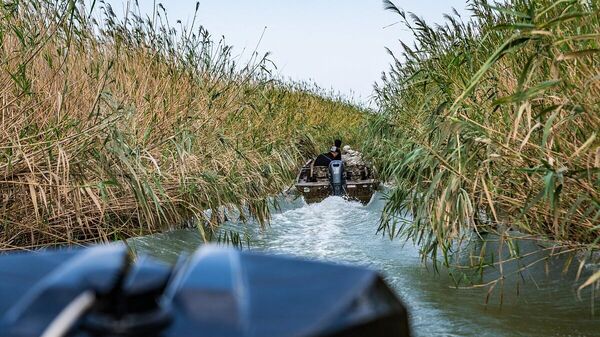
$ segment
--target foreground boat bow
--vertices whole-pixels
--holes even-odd
[[[0,270],[9,271],[0,275],[0,335],[14,337],[49,336],[214,336],[269,336],[326,336],[335,337],[358,336],[381,336],[400,337],[409,335],[406,309],[377,273],[366,269],[211,247],[202,248],[190,258],[172,268],[148,258],[141,258],[135,263],[130,262],[125,248],[119,245],[81,250],[9,255],[0,257]]]

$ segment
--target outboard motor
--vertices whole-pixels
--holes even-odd
[[[332,190],[332,194],[335,196],[341,196],[345,194],[346,190],[345,182],[344,165],[341,160],[332,160],[329,165],[329,174],[330,182]]]

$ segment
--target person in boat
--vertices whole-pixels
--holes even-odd
[[[331,161],[336,160],[341,160],[341,157],[339,148],[335,146],[332,146],[329,151],[330,152],[321,154],[315,159],[314,166],[323,166],[328,167]]]
[[[335,139],[334,141],[334,145],[338,150],[339,157],[335,159],[338,160],[342,160],[342,140],[340,139]]]

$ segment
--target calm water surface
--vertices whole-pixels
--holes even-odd
[[[300,200],[283,202],[282,210],[275,214],[270,227],[263,231],[253,229],[249,233],[251,249],[337,262],[363,265],[380,271],[409,308],[414,336],[600,336],[600,313],[596,312],[596,318],[591,317],[592,307],[590,293],[584,293],[581,300],[577,299],[572,273],[561,274],[563,264],[542,264],[523,275],[506,280],[502,307],[498,290],[493,292],[489,304],[485,304],[488,289],[457,289],[444,271],[437,274],[426,268],[421,261],[416,247],[386,238],[376,234],[380,212],[384,202],[376,199],[366,206],[332,196],[319,204],[307,205]],[[202,241],[195,230],[181,230],[174,232],[131,240],[131,244],[136,251],[153,255],[170,262],[174,262],[181,253],[194,251]]]

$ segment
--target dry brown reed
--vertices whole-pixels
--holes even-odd
[[[116,17],[109,5],[98,2],[93,9],[73,0],[36,0],[4,1],[0,2],[0,214],[0,249],[27,249],[54,244],[79,244],[117,239],[171,229],[192,220],[207,238],[219,221],[218,217],[207,217],[206,209],[217,215],[221,207],[235,208],[263,223],[269,219],[268,196],[280,193],[290,182],[297,165],[333,136],[356,137],[356,130],[339,131],[339,124],[359,125],[363,111],[340,99],[323,98],[301,86],[278,83],[270,75],[267,61],[255,55],[247,64],[239,65],[231,56],[231,48],[222,42],[214,42],[202,27],[172,28],[164,11],[159,7],[153,17],[141,17],[134,8],[123,18]]]

